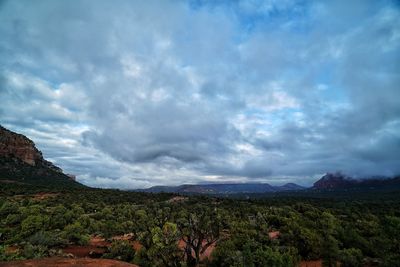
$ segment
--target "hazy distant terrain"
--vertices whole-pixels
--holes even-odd
[[[270,184],[262,183],[256,183],[228,184],[220,184],[207,184],[187,185],[183,185],[174,187],[162,186],[157,186],[141,190],[137,190],[139,191],[156,193],[163,192],[171,193],[175,193],[212,194],[226,194],[251,193],[258,193],[275,192],[284,191],[301,190],[306,188],[293,183],[289,183],[281,186],[271,186]]]

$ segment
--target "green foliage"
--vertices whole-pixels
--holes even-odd
[[[152,244],[148,250],[148,254],[149,258],[153,259],[153,266],[181,266],[181,262],[183,252],[178,248],[177,244],[180,238],[180,234],[176,224],[168,222],[166,222],[162,229],[158,227],[154,227],[151,231],[152,240]]]
[[[194,205],[191,213],[182,210],[179,214],[178,227],[185,245],[184,251],[187,263],[187,266],[197,266],[200,261],[200,254],[206,250],[211,245],[217,242],[220,236],[222,221],[217,209],[210,209],[202,205]]]
[[[38,231],[40,232],[37,232],[29,238],[28,237],[28,242],[33,245],[45,247],[55,247],[65,245],[65,241],[58,237],[56,233],[52,233],[43,231]]]
[[[4,245],[0,245],[0,262],[7,261],[17,260],[24,259],[17,253],[11,253],[7,252],[7,249],[8,247]]]
[[[22,252],[23,257],[27,259],[34,259],[41,258],[49,256],[49,251],[47,247],[45,246],[37,245],[33,245],[29,243],[25,245]]]
[[[322,242],[323,244],[322,236],[315,229],[302,226],[296,223],[290,222],[286,226],[282,227],[283,230],[282,239],[285,243],[298,249],[300,255],[305,259],[317,259],[321,256]]]
[[[382,264],[380,264],[384,267],[400,267],[400,256],[399,252],[391,254],[390,254],[386,256],[383,260]]]
[[[254,240],[245,242],[241,250],[237,248],[232,240],[226,240],[226,241],[219,243],[213,254],[213,259],[212,266],[236,266],[251,267],[260,266],[283,267],[297,266],[298,259],[297,258],[297,250],[287,249],[279,251],[279,248],[266,246],[258,243]]]
[[[124,261],[129,262],[130,262],[134,259],[135,253],[132,247],[127,241],[121,240],[117,240],[112,242],[111,246],[108,250],[108,252],[103,255],[103,258],[115,259]]]
[[[18,258],[34,258],[58,255],[58,250],[64,246],[86,244],[92,235],[100,235],[111,240],[113,236],[131,233],[135,242],[140,242],[142,248],[134,253],[132,249],[132,241],[114,241],[104,257],[119,259],[134,262],[143,267],[150,266],[244,266],[248,267],[265,266],[296,266],[300,260],[323,259],[325,266],[335,266],[338,262],[345,266],[373,265],[368,261],[378,262],[380,266],[398,266],[400,246],[400,199],[396,193],[386,195],[339,198],[333,200],[316,195],[302,196],[283,196],[254,200],[236,200],[191,196],[182,202],[171,202],[172,194],[149,194],[111,190],[85,189],[69,189],[57,192],[59,196],[38,200],[32,195],[44,189],[28,188],[8,184],[0,189],[0,259],[7,261]],[[206,249],[216,246],[209,261],[202,256]],[[17,246],[19,253],[5,253],[6,245]],[[269,232],[280,232],[276,238],[269,238]]]
[[[0,216],[4,218],[11,214],[14,214],[18,212],[18,207],[19,207],[17,203],[10,201],[5,201],[2,205],[0,209]]]
[[[282,253],[269,247],[263,247],[265,248],[260,248],[256,250],[253,256],[254,260],[253,261],[255,266],[260,266],[281,267],[286,267],[295,266],[295,260],[293,259],[292,258],[290,254],[286,253]]]
[[[361,250],[359,249],[351,248],[349,249],[345,249],[340,252],[340,258],[341,266],[344,267],[357,267],[362,266],[363,255]]]
[[[323,261],[323,266],[332,267],[337,265],[338,256],[339,252],[338,242],[334,237],[330,235],[326,235],[323,241],[322,248],[322,254],[321,254]]]
[[[75,244],[83,245],[87,244],[89,240],[89,236],[88,236],[86,231],[78,221],[74,223],[66,226],[64,229],[63,233],[63,237],[69,241]]]
[[[71,223],[72,219],[72,213],[67,212],[67,209],[62,205],[60,204],[56,206],[52,212],[52,215],[50,219],[50,225],[52,229],[62,229],[69,223]]]
[[[242,266],[245,261],[249,267],[254,267],[252,259],[248,260],[247,258],[243,260],[243,256],[242,253],[238,250],[237,250],[235,245],[233,241],[231,240],[227,240],[219,243],[217,248],[214,251],[212,255],[213,259],[212,264],[212,266],[218,266],[225,267],[234,266],[236,263],[236,266]],[[245,251],[246,256],[251,257],[251,255],[248,255],[250,251]]]
[[[26,219],[22,221],[21,226],[21,235],[27,237],[43,229],[46,229],[49,221],[48,217],[44,215],[29,215]]]
[[[17,186],[10,184],[1,185],[10,193],[12,192],[16,194],[21,192],[25,193],[33,189],[37,189],[43,191],[44,189],[49,190],[61,190],[64,188],[78,189],[85,188],[85,186],[72,180],[66,175],[61,172],[49,168],[45,162],[37,162],[34,166],[27,164],[16,158],[0,157],[0,180],[12,180],[16,182]]]
[[[18,214],[8,214],[4,222],[6,225],[10,225],[11,226],[20,224],[24,218],[22,215],[23,214],[16,213]]]

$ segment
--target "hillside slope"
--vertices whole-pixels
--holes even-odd
[[[64,173],[61,169],[43,158],[42,154],[36,147],[33,141],[23,135],[11,131],[1,126],[0,127],[0,183],[17,183],[25,185],[43,186],[50,187],[54,186],[61,187],[84,187],[83,185],[77,182],[72,178]]]
[[[400,189],[400,177],[398,176],[390,178],[386,177],[376,177],[360,179],[355,179],[344,175],[340,173],[328,173],[314,183],[312,188],[319,190],[337,190],[350,189],[354,190],[377,189]]]

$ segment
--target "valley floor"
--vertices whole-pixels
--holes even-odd
[[[39,188],[24,188],[19,185],[8,184],[0,189],[0,266],[71,266],[76,263],[80,266],[139,266],[236,266],[317,267],[327,264],[339,263],[343,266],[399,266],[400,260],[400,195],[398,191],[372,192],[337,192],[291,193],[246,199],[236,199],[201,196],[183,196],[161,193],[155,194],[94,189],[57,189],[44,191]]]

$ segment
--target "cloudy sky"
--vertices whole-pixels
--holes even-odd
[[[390,175],[400,174],[400,5],[398,1],[308,1],[286,0],[201,1],[167,0],[152,1],[94,0],[71,1],[51,0],[13,0],[0,2],[0,124],[12,130],[25,134],[34,141],[47,158],[63,168],[65,172],[76,174],[79,182],[98,187],[141,188],[156,185],[174,185],[184,183],[225,182],[268,182],[275,184],[290,182],[309,185],[325,172],[340,171],[353,176]]]

